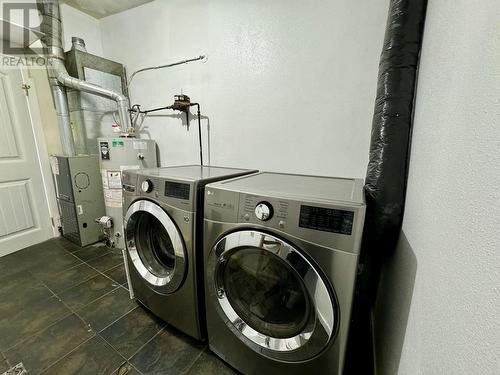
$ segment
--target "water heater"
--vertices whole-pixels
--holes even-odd
[[[115,247],[123,249],[125,245],[123,237],[122,187],[122,174],[123,170],[150,168],[157,167],[157,158],[156,145],[155,141],[151,140],[131,138],[98,138],[99,154],[99,160],[102,182],[106,215],[112,218],[113,226],[110,231],[110,240]]]

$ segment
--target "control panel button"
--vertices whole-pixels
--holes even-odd
[[[285,221],[281,220],[280,220],[278,224],[278,225],[280,228],[284,228],[285,226]]]
[[[141,185],[141,190],[146,193],[148,193],[152,191],[153,189],[153,183],[149,180],[144,180]]]
[[[260,202],[255,208],[254,213],[255,211],[255,215],[259,220],[264,221],[270,220],[273,214],[273,209],[270,203],[266,202]]]
[[[245,214],[244,213],[243,218],[245,221],[249,221],[250,219],[250,215],[249,214]]]

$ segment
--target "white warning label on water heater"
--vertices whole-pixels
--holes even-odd
[[[120,189],[104,189],[104,195],[105,205],[108,207],[121,207],[122,205],[122,190]]]
[[[148,148],[147,146],[147,142],[143,141],[134,141],[133,144],[134,149],[139,150],[144,150]]]
[[[121,189],[122,187],[121,171],[110,171],[108,170],[107,172],[108,188],[113,189]]]
[[[138,165],[122,165],[121,164],[120,169],[123,173],[124,170],[133,170],[140,169],[140,166]]]

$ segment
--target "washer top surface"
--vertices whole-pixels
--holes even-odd
[[[188,181],[199,181],[216,179],[227,176],[240,175],[243,173],[249,173],[253,170],[210,166],[192,165],[188,165],[182,166],[165,167],[137,170],[137,174],[155,177],[166,178],[176,178]]]
[[[212,184],[211,186],[218,187],[227,190],[231,190],[251,194],[277,197],[285,199],[287,198],[307,201],[310,199],[327,202],[336,201],[348,202],[361,205],[365,204],[363,187],[364,183],[363,179],[356,179],[288,174],[265,172],[254,174]]]

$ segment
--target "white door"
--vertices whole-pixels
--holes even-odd
[[[20,69],[0,69],[0,256],[2,256],[53,237],[52,226],[36,141],[26,95],[22,88],[23,80]]]

